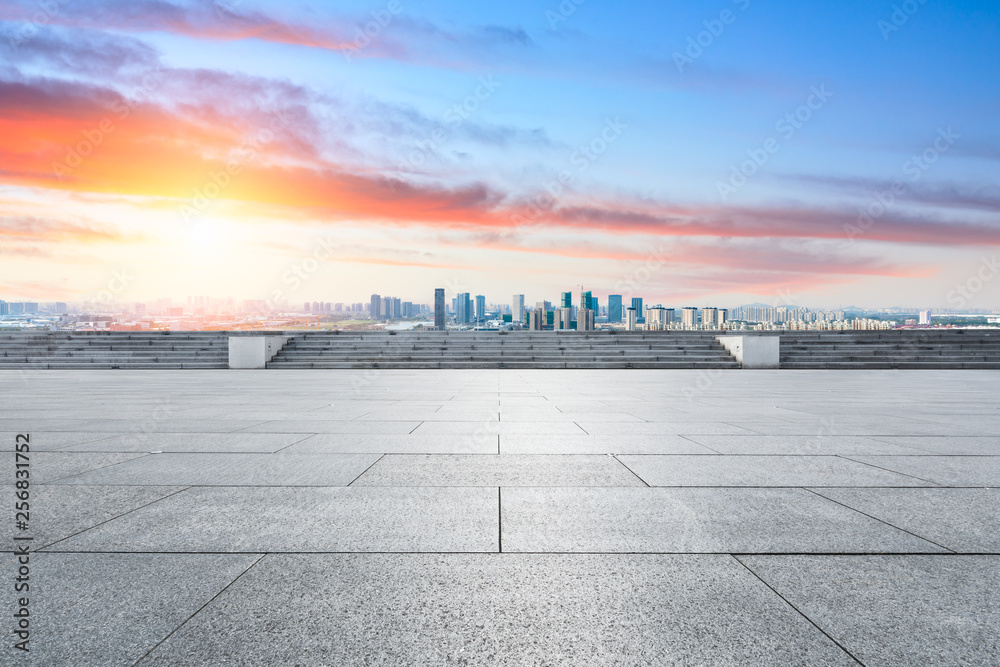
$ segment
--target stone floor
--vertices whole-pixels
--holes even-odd
[[[5,451],[6,543],[30,535],[30,662],[7,629],[0,664],[70,665],[733,664],[998,664],[1000,653],[1000,374],[990,371],[53,371],[0,373],[0,450]],[[15,436],[30,433],[30,525],[20,532],[14,526]],[[15,560],[4,558],[6,626],[13,629]]]

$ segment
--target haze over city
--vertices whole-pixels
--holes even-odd
[[[642,294],[648,302],[716,304],[773,303],[780,293],[814,307],[990,308],[996,305],[1000,138],[997,133],[1000,36],[996,3],[843,2],[821,7],[740,0],[692,6],[584,1],[483,3],[405,2],[282,3],[221,0],[211,3],[73,2],[0,2],[0,255],[0,300],[91,301],[122,273],[131,277],[114,296],[121,302],[205,294],[246,299],[365,302],[373,292],[428,304],[436,286],[506,302],[513,292],[544,300],[582,283],[606,293]],[[964,286],[969,298],[951,298]]]

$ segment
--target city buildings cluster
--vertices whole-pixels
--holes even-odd
[[[678,308],[646,303],[643,298],[611,294],[602,301],[591,291],[580,287],[577,292],[562,292],[557,300],[528,303],[524,294],[514,294],[509,303],[489,303],[485,296],[464,292],[446,298],[445,288],[436,289],[433,304],[404,301],[398,297],[372,294],[367,302],[352,303],[316,301],[293,305],[262,300],[188,296],[186,302],[160,298],[149,302],[124,302],[101,298],[80,303],[12,301],[0,300],[0,328],[49,328],[79,330],[213,330],[323,328],[423,328],[561,330],[587,331],[601,329],[628,330],[870,330],[941,325],[933,319],[953,316],[980,317],[982,326],[996,326],[1000,309],[955,312],[905,309],[852,310],[817,310],[791,305],[749,304],[730,309],[711,306]],[[978,321],[966,324],[979,327]]]

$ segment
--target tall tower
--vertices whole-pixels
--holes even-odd
[[[441,331],[445,331],[445,290],[442,288],[435,288],[434,305],[434,315],[435,329]]]
[[[608,321],[612,323],[622,323],[623,307],[622,295],[615,295],[613,294],[608,296]]]
[[[525,315],[524,302],[525,296],[521,294],[519,295],[514,295],[512,302],[512,323],[516,326],[522,325],[524,321],[524,313]]]

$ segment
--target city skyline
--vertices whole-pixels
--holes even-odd
[[[1000,303],[999,135],[1000,85],[991,64],[1000,60],[1000,7],[990,2],[845,2],[829,7],[775,5],[747,0],[665,8],[662,3],[512,2],[490,7],[396,0],[285,4],[261,0],[217,0],[213,3],[103,0],[81,3],[0,1],[0,299],[81,302],[112,289],[121,302],[212,293],[273,301],[364,301],[369,293],[411,292],[402,298],[426,303],[441,284],[454,293],[556,295],[578,282],[606,287],[597,294],[641,294],[650,302],[742,304],[788,298],[822,307],[991,308]]]

